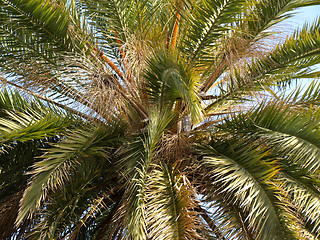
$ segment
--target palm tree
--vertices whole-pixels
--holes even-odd
[[[295,31],[292,35],[284,38],[282,21],[294,15],[294,9],[320,3],[314,0],[69,0],[0,0],[0,78],[2,85],[0,96],[0,239],[7,239],[225,239],[317,239],[320,234],[320,84],[317,79],[319,73],[314,66],[320,63],[320,20]],[[303,79],[310,84],[304,87],[297,87]]]

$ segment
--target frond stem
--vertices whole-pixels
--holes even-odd
[[[205,83],[201,86],[200,91],[201,92],[207,92],[210,86],[217,78],[221,74],[225,67],[227,62],[225,59],[222,64],[219,64],[217,70],[215,70],[213,74],[207,79]]]
[[[181,0],[178,1],[178,6],[176,15],[176,19],[175,24],[173,29],[171,45],[171,50],[174,51],[176,46],[177,39],[179,28],[180,17],[180,12],[179,5],[181,5]]]
[[[110,66],[113,71],[117,73],[117,74],[121,79],[125,81],[126,79],[124,75],[116,65],[101,51],[99,53],[100,58]]]

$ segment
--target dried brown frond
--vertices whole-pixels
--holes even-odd
[[[122,46],[126,54],[126,57],[128,64],[132,70],[132,72],[135,77],[136,84],[137,84],[139,89],[141,89],[142,80],[142,76],[143,72],[146,67],[146,62],[148,57],[152,54],[153,50],[150,46],[151,43],[149,43],[144,40],[138,35],[131,35],[127,36],[128,41]]]
[[[91,82],[89,87],[87,87],[87,94],[91,102],[93,107],[97,113],[105,119],[109,119],[111,117],[125,105],[123,99],[119,93],[119,90],[113,85],[113,80],[116,76],[104,74],[98,74],[96,73],[91,75]]]
[[[159,143],[159,147],[155,153],[154,158],[160,160],[160,161],[175,162],[180,160],[187,156],[190,152],[189,145],[189,141],[188,136],[184,133],[176,133],[166,132],[162,137]]]
[[[230,35],[220,40],[219,44],[216,44],[220,47],[216,51],[214,63],[214,68],[211,74],[201,88],[201,91],[207,91],[210,84],[213,84],[212,89],[213,86],[230,84],[230,81],[232,81],[233,86],[237,87],[240,83],[241,85],[245,84],[249,85],[253,83],[249,81],[251,79],[246,77],[247,72],[246,65],[251,62],[255,59],[259,58],[263,58],[268,53],[273,50],[275,41],[280,41],[284,38],[282,34],[272,34],[269,31],[269,35],[261,40],[257,40],[251,37],[250,34],[242,32],[239,30]],[[234,69],[246,82],[241,83],[233,81],[234,77]],[[272,33],[277,33],[277,29],[273,29]],[[228,74],[222,75],[225,71]]]
[[[269,45],[265,42],[252,42],[252,39],[248,38],[242,34],[237,34],[230,38],[227,38],[221,43],[223,51],[223,55],[220,60],[225,64],[224,68],[229,70],[235,69],[238,75],[239,73],[246,82],[245,83],[233,82],[233,83],[236,88],[238,84],[244,84],[249,85],[253,83],[249,81],[251,79],[246,77],[247,72],[245,67],[247,63],[252,62],[254,59],[264,57],[271,49]],[[229,71],[229,74],[221,80],[222,84],[227,83],[233,79],[235,79],[235,71]]]

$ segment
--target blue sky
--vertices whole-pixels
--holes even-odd
[[[319,16],[320,16],[320,6],[313,6],[309,7],[301,8],[298,12],[298,13],[294,18],[290,20],[297,27],[303,25],[303,23],[307,22],[311,22]]]

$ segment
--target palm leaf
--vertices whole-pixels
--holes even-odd
[[[78,51],[84,48],[87,40],[85,29],[81,29],[80,19],[79,19],[74,10],[74,2],[68,5],[64,1],[57,2],[55,5],[53,2],[40,0],[38,1],[20,0],[14,1],[1,1],[1,20],[2,34],[8,34],[9,40],[11,36],[21,41],[21,47],[27,45],[32,46],[36,46],[39,53],[43,52],[42,49],[46,49],[53,39],[58,46],[71,51]],[[20,50],[17,45],[12,49]],[[35,36],[31,34],[35,32],[39,33]],[[40,43],[47,44],[41,47]],[[6,40],[4,35],[3,36],[2,41]],[[23,24],[23,28],[21,28],[21,24]]]
[[[162,164],[156,168],[150,178],[150,186],[148,186],[148,192],[151,197],[150,202],[147,203],[147,214],[149,235],[152,239],[198,239],[199,237],[197,232],[199,221],[196,215],[196,212],[192,210],[196,207],[194,193],[186,176],[182,175],[176,167],[169,166],[165,164]],[[162,228],[162,231],[157,230]]]
[[[189,60],[192,65],[199,58],[203,59],[207,58],[211,55],[211,51],[206,51],[207,47],[211,50],[217,48],[213,43],[218,43],[217,39],[221,38],[225,34],[228,32],[231,22],[235,21],[242,9],[242,4],[244,4],[244,1],[223,0],[206,0],[204,1],[200,1],[200,5],[196,6],[190,19],[191,20],[189,24],[190,27],[186,38],[182,48],[188,55]]]
[[[184,67],[180,61],[176,62],[172,61],[172,57],[167,56],[165,52],[161,52],[153,58],[149,60],[148,66],[148,70],[145,71],[146,85],[146,89],[149,98],[153,104],[159,104],[159,109],[169,109],[173,107],[175,102],[179,100],[183,100],[183,104],[188,110],[187,115],[191,115],[192,120],[195,124],[202,119],[203,115],[200,105],[201,104],[200,99],[196,91],[197,82],[194,75]]]
[[[22,199],[19,214],[17,220],[17,224],[20,224],[23,219],[32,216],[33,211],[37,209],[46,198],[48,191],[54,191],[61,187],[72,178],[74,172],[82,163],[81,158],[90,155],[97,156],[108,159],[108,154],[116,144],[119,144],[121,133],[121,127],[114,125],[112,126],[96,128],[91,127],[68,134],[66,140],[56,144],[54,148],[49,149],[47,154],[43,156],[44,159],[34,164],[34,169],[32,172],[34,176],[32,181],[26,190]]]
[[[148,126],[147,131],[143,137],[139,137],[126,147],[121,155],[120,165],[126,166],[125,173],[127,183],[125,185],[126,187],[124,208],[125,208],[124,220],[128,229],[127,238],[143,239],[147,236],[146,215],[145,211],[147,198],[146,193],[147,177],[150,171],[150,167],[159,141],[165,129],[170,123],[173,117],[166,112],[159,112],[155,111],[151,113]]]
[[[22,142],[24,141],[40,139],[44,139],[48,137],[52,137],[62,132],[67,128],[77,123],[77,120],[70,114],[64,113],[57,109],[45,105],[38,100],[28,101],[22,98],[22,96],[17,92],[11,92],[4,90],[0,95],[1,106],[0,131],[0,140],[3,144],[18,141]]]
[[[208,91],[224,72],[230,69],[232,75],[233,68],[240,64],[241,68],[240,71],[243,72],[243,61],[253,62],[251,60],[257,58],[257,65],[254,65],[254,71],[258,70],[260,75],[265,73],[259,69],[259,62],[269,61],[265,66],[273,69],[272,77],[269,78],[274,82],[281,82],[290,79],[295,79],[312,75],[308,67],[318,59],[310,57],[306,60],[303,55],[299,56],[301,60],[295,64],[286,64],[285,66],[277,62],[277,56],[268,56],[274,53],[269,54],[269,50],[263,50],[265,42],[261,43],[260,39],[266,40],[269,35],[274,33],[272,26],[295,14],[292,12],[288,12],[300,7],[316,4],[315,2],[305,1],[279,0],[267,0],[265,1],[257,1],[247,5],[248,13],[245,12],[243,17],[238,21],[231,34],[232,35],[221,42],[226,42],[225,47],[220,47],[216,55],[214,64],[214,69],[211,70],[212,65],[204,76],[205,81],[201,88],[204,91]],[[283,49],[291,48],[285,51],[293,53],[292,48],[300,48],[299,44],[295,45],[293,44],[290,46],[283,45]],[[251,78],[245,81],[248,76],[245,72],[241,82],[247,84],[256,81]],[[240,82],[239,80],[226,78],[222,81],[229,81]],[[305,39],[299,39],[297,42],[304,40],[306,43],[310,43],[307,36]],[[292,43],[298,34],[294,34],[291,38]],[[251,66],[249,63],[246,71],[251,72]],[[279,54],[278,57],[282,57],[286,58],[288,56]],[[267,55],[267,57],[261,59],[261,55]],[[269,77],[271,73],[269,71],[265,76]],[[283,67],[282,71],[277,68]],[[277,50],[273,50],[276,55]],[[237,78],[236,74],[233,78]],[[300,52],[305,50],[300,49]]]
[[[318,124],[316,120],[318,117],[319,112],[313,112],[315,120],[308,116],[308,115],[296,112],[293,113],[289,107],[284,108],[279,104],[272,104],[266,105],[263,104],[258,108],[249,113],[244,120],[244,115],[240,115],[228,122],[221,128],[227,127],[232,121],[233,125],[233,129],[232,132],[236,131],[240,134],[245,132],[253,136],[257,136],[263,138],[266,143],[270,144],[279,151],[291,161],[298,164],[309,171],[314,172],[319,169],[319,151]]]
[[[309,27],[305,26],[300,30],[295,32],[292,36],[287,38],[285,42],[277,47],[274,51],[267,55],[265,58],[256,60],[252,64],[248,64],[247,69],[248,73],[247,77],[254,79],[262,79],[264,78],[269,79],[279,75],[285,79],[285,76],[292,73],[291,79],[302,77],[305,73],[304,71],[318,62],[319,61],[313,57],[319,52],[319,44],[320,40],[319,33],[319,27],[320,21],[318,20]],[[284,73],[287,75],[283,75]]]
[[[290,200],[298,213],[302,215],[302,221],[304,221],[303,228],[308,230],[308,223],[310,226],[310,233],[314,234],[317,238],[320,233],[319,225],[320,227],[319,218],[320,211],[319,208],[319,203],[320,198],[319,191],[312,185],[305,180],[301,177],[294,175],[284,173],[280,174],[278,183],[283,192]]]
[[[227,197],[228,201],[242,209],[245,216],[245,220],[256,239],[274,239],[276,236],[280,239],[284,239],[283,235],[284,231],[278,215],[278,207],[273,199],[273,191],[270,185],[268,187],[268,182],[278,170],[272,162],[265,162],[260,160],[268,153],[263,149],[255,148],[249,145],[246,146],[241,144],[240,140],[237,140],[238,147],[231,149],[227,148],[221,144],[214,148],[203,149],[202,151],[207,153],[203,160],[203,164],[208,170],[208,175],[213,185],[217,185]]]

